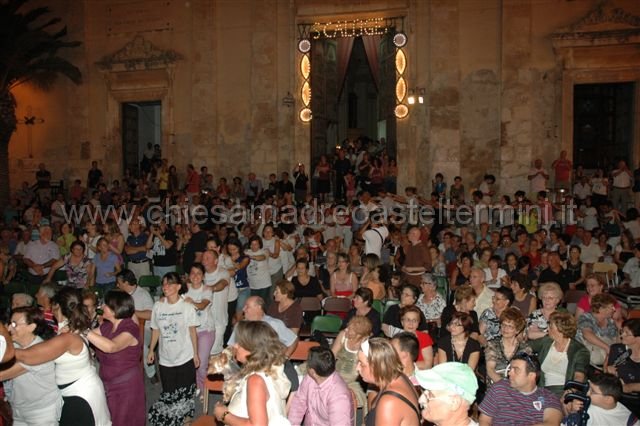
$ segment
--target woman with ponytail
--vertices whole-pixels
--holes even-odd
[[[63,404],[59,425],[64,426],[110,426],[111,422],[106,400],[104,387],[92,363],[86,336],[90,322],[87,310],[83,305],[81,291],[68,286],[59,291],[53,299],[53,311],[59,325],[58,335],[49,340],[31,346],[25,349],[15,349],[16,361],[26,365],[38,365],[51,361],[55,362],[55,381],[62,394]]]

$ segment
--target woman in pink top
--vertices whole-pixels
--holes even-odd
[[[585,279],[587,293],[579,300],[577,304],[575,316],[577,320],[585,313],[591,312],[591,301],[594,295],[604,293],[604,283],[601,278],[601,277],[595,274],[588,274]],[[622,322],[626,316],[626,313],[617,300],[614,305],[615,311],[613,317],[617,324]]]

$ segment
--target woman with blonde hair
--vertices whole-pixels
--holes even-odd
[[[332,350],[336,359],[336,370],[356,396],[358,408],[363,407],[363,416],[367,415],[367,400],[363,389],[358,380],[358,374],[357,367],[358,359],[357,354],[362,342],[370,337],[372,330],[372,325],[370,320],[366,317],[354,316],[348,323],[346,328],[340,332],[334,341],[332,346]]]
[[[235,328],[235,358],[242,366],[238,387],[228,406],[219,401],[214,410],[214,415],[219,422],[228,425],[243,425],[247,424],[272,425],[284,425],[289,424],[285,417],[285,401],[291,387],[291,382],[284,375],[285,349],[273,328],[263,321],[240,321]]]
[[[418,402],[418,395],[413,385],[409,379],[403,372],[403,366],[397,353],[390,342],[384,338],[373,338],[363,342],[358,353],[358,370],[363,380],[368,383],[378,387],[379,391],[375,399],[372,403],[366,421],[366,426],[417,426],[421,424],[421,415]]]
[[[553,312],[549,319],[548,335],[530,342],[531,349],[537,354],[541,364],[540,384],[560,397],[564,391],[564,385],[566,381],[573,380],[581,382],[585,381],[590,356],[588,350],[579,342],[575,340],[577,329],[577,323],[575,319],[570,313],[562,312]]]

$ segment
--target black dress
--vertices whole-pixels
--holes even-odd
[[[475,352],[481,353],[481,347],[478,341],[474,339],[469,337],[467,340],[465,348],[461,358],[458,357],[453,347],[451,340],[451,335],[447,334],[439,339],[438,344],[438,349],[444,351],[447,357],[446,362],[455,362],[468,363],[470,355]]]

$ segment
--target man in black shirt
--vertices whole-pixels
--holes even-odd
[[[192,236],[187,243],[183,255],[183,271],[188,274],[190,271],[192,265],[196,262],[201,262],[203,252],[206,250],[207,233],[203,230],[197,222],[191,219],[190,227]]]
[[[103,174],[101,170],[98,167],[97,161],[93,161],[91,168],[88,173],[87,183],[90,192],[95,189],[97,189]]]
[[[147,249],[151,250],[153,257],[153,271],[156,276],[162,277],[169,272],[175,272],[177,263],[176,238],[175,232],[168,226],[164,217],[161,217],[157,223],[150,226],[150,230],[146,245]]]
[[[541,272],[538,281],[539,284],[550,282],[554,282],[560,285],[560,286],[565,294],[569,289],[570,276],[562,266],[559,254],[556,252],[550,252],[548,255],[548,262],[549,266]]]
[[[351,164],[349,160],[345,156],[345,152],[342,148],[338,152],[338,157],[334,163],[335,176],[336,180],[335,187],[335,193],[334,193],[336,200],[340,200],[345,198],[345,193],[346,187],[344,178],[347,173],[351,168]]]

